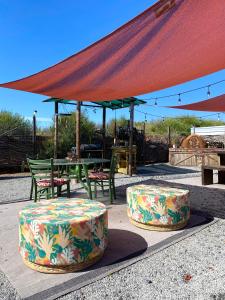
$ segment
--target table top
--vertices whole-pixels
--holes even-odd
[[[102,203],[96,201],[84,199],[72,198],[68,199],[62,198],[48,200],[37,203],[30,204],[25,207],[19,212],[20,222],[34,223],[43,224],[53,224],[78,223],[92,220],[93,219],[106,213],[106,206]]]
[[[111,162],[110,161],[109,159],[95,158],[82,158],[80,159],[75,161],[71,161],[66,159],[54,159],[54,165],[57,166],[66,166],[83,165],[91,165],[95,164]]]

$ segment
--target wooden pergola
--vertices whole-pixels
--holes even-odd
[[[142,100],[135,97],[130,97],[128,98],[118,99],[109,101],[93,102],[89,102],[92,104],[88,104],[78,101],[75,102],[63,99],[55,98],[48,98],[42,102],[54,102],[55,106],[54,117],[54,158],[57,158],[58,148],[58,126],[59,106],[60,102],[62,104],[76,105],[76,154],[79,159],[80,157],[80,126],[81,106],[93,108],[102,108],[102,130],[103,148],[103,152],[105,156],[105,145],[106,123],[106,108],[114,110],[125,108],[130,108],[129,139],[129,175],[132,176],[132,167],[133,159],[132,155],[133,137],[134,112],[134,106],[139,105],[147,103]],[[64,115],[66,114],[61,114]]]

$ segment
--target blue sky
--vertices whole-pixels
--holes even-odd
[[[67,57],[75,53],[111,32],[156,2],[152,0],[103,0],[94,1],[92,0],[69,0],[65,1],[59,0],[41,0],[37,1],[21,0],[0,0],[0,26],[1,36],[0,59],[0,82],[6,82],[30,75],[50,66]],[[0,89],[0,110],[8,110],[22,115],[26,117],[31,117],[34,110],[38,110],[38,115],[43,121],[40,125],[45,126],[48,124],[47,119],[52,118],[53,110],[53,105],[41,103],[46,97],[39,95],[6,89]],[[146,95],[140,95],[142,99],[161,96],[176,93],[206,85],[221,80],[225,79],[225,69],[209,76],[171,88]],[[177,105],[177,97],[173,98],[158,100],[158,107],[143,106],[136,109],[158,116],[174,116],[184,114],[189,114],[203,117],[211,113],[191,112],[162,108],[159,105]],[[184,104],[205,99],[207,99],[207,89],[183,95],[181,100]],[[211,92],[211,97],[225,93],[225,84],[223,83],[212,87]],[[95,114],[92,110],[88,110],[89,116],[98,123],[101,119],[101,111],[97,110]],[[135,116],[136,121],[144,120],[145,115],[136,111]],[[123,109],[117,112],[117,116],[123,115],[128,117],[128,109]],[[75,106],[61,106],[61,112],[66,112]],[[108,110],[106,118],[110,119],[114,117],[115,113]],[[156,117],[148,115],[146,119],[151,120],[156,119]],[[225,115],[221,113],[220,118],[225,121]],[[217,119],[217,113],[210,118]],[[148,101],[149,105],[155,101]]]

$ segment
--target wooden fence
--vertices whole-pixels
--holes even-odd
[[[10,135],[12,136],[6,135],[2,135],[4,136],[0,136],[0,169],[16,168],[20,168],[23,164],[24,161],[26,161],[27,157],[33,157],[34,155],[34,147],[33,140],[31,135]],[[43,141],[47,138],[44,136],[37,136],[36,139],[36,153],[39,153],[41,146],[42,148]]]

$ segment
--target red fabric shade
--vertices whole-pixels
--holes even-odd
[[[118,99],[142,94],[162,89],[200,77],[225,68],[225,0],[161,0],[141,14],[111,34],[80,52],[49,68],[26,78],[0,85],[3,87],[26,91],[69,100],[92,100],[96,101]]]
[[[198,102],[190,104],[177,106],[169,106],[169,108],[183,109],[186,110],[202,111],[213,112],[225,112],[225,95],[220,95],[222,96],[218,96],[211,99]]]

